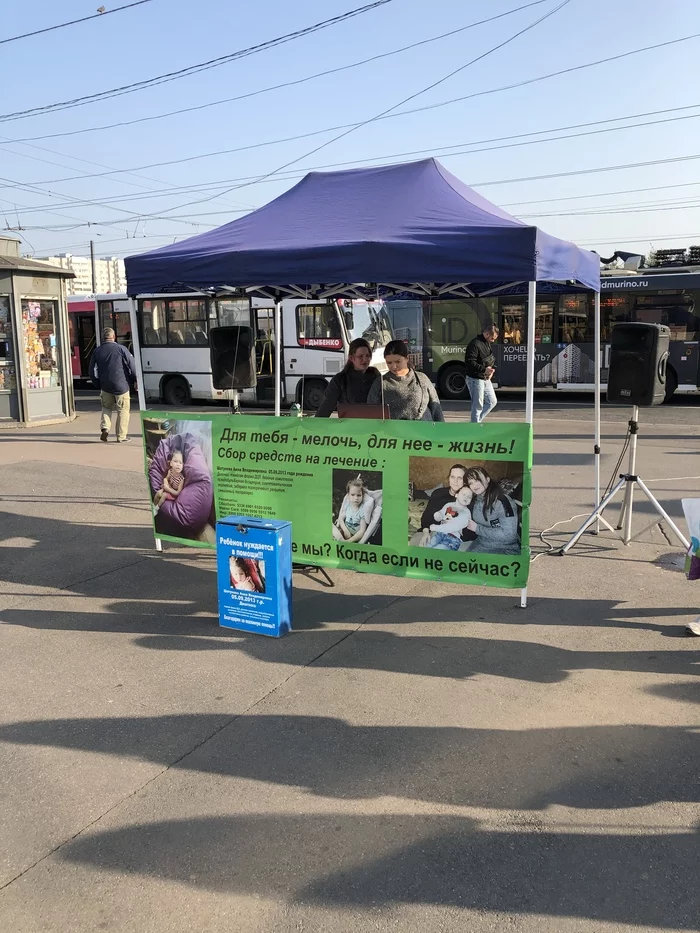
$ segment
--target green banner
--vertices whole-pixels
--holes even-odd
[[[429,579],[504,587],[525,587],[529,569],[529,506],[531,499],[532,434],[529,424],[495,422],[488,424],[323,419],[220,414],[162,413],[142,412],[145,458],[157,537],[196,547],[214,547],[216,517],[236,515],[292,521],[294,562]]]

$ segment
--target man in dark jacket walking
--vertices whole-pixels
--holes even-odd
[[[133,357],[126,348],[116,342],[114,329],[107,327],[102,332],[102,343],[95,351],[92,358],[92,374],[93,382],[100,391],[101,404],[100,437],[101,442],[108,442],[112,413],[116,410],[116,426],[117,442],[126,443],[133,440],[127,436],[130,412],[130,389],[136,382],[136,365]]]
[[[490,324],[476,337],[467,346],[465,360],[468,386],[471,398],[471,422],[480,424],[497,403],[496,394],[492,384],[492,377],[495,372],[495,359],[490,345],[497,339],[499,331],[495,325]]]

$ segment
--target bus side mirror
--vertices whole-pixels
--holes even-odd
[[[354,328],[354,317],[352,311],[344,310],[344,317],[347,330],[351,332]]]

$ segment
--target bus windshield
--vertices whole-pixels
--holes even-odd
[[[346,299],[339,303],[344,315],[349,341],[359,338],[367,340],[372,351],[379,347],[386,345],[392,338],[392,331],[384,303],[380,301],[370,302]]]

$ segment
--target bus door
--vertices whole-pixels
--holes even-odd
[[[336,302],[322,302],[287,300],[283,302],[283,364],[287,396],[299,399],[306,410],[314,410],[318,408],[323,398],[329,379],[341,371],[345,363],[343,326],[340,315],[341,310]]]
[[[75,323],[77,331],[77,346],[79,355],[80,377],[85,379],[90,378],[90,365],[92,356],[96,345],[95,320],[93,313],[77,313],[75,316]]]
[[[527,342],[527,303],[525,298],[502,298],[499,311],[501,319],[497,358],[497,366],[494,380],[499,386],[522,386],[526,385]],[[535,384],[545,386],[556,384],[553,360],[557,350],[553,342],[556,301],[538,301],[536,305],[535,330]]]
[[[116,341],[126,347],[129,351],[133,353],[133,342],[131,332],[131,325],[128,299],[98,301],[98,310],[101,334],[105,327],[111,327],[115,332]]]
[[[275,352],[274,307],[253,307],[251,313],[251,324],[254,336],[256,375],[257,375],[256,400],[260,402],[273,401],[275,396]]]

